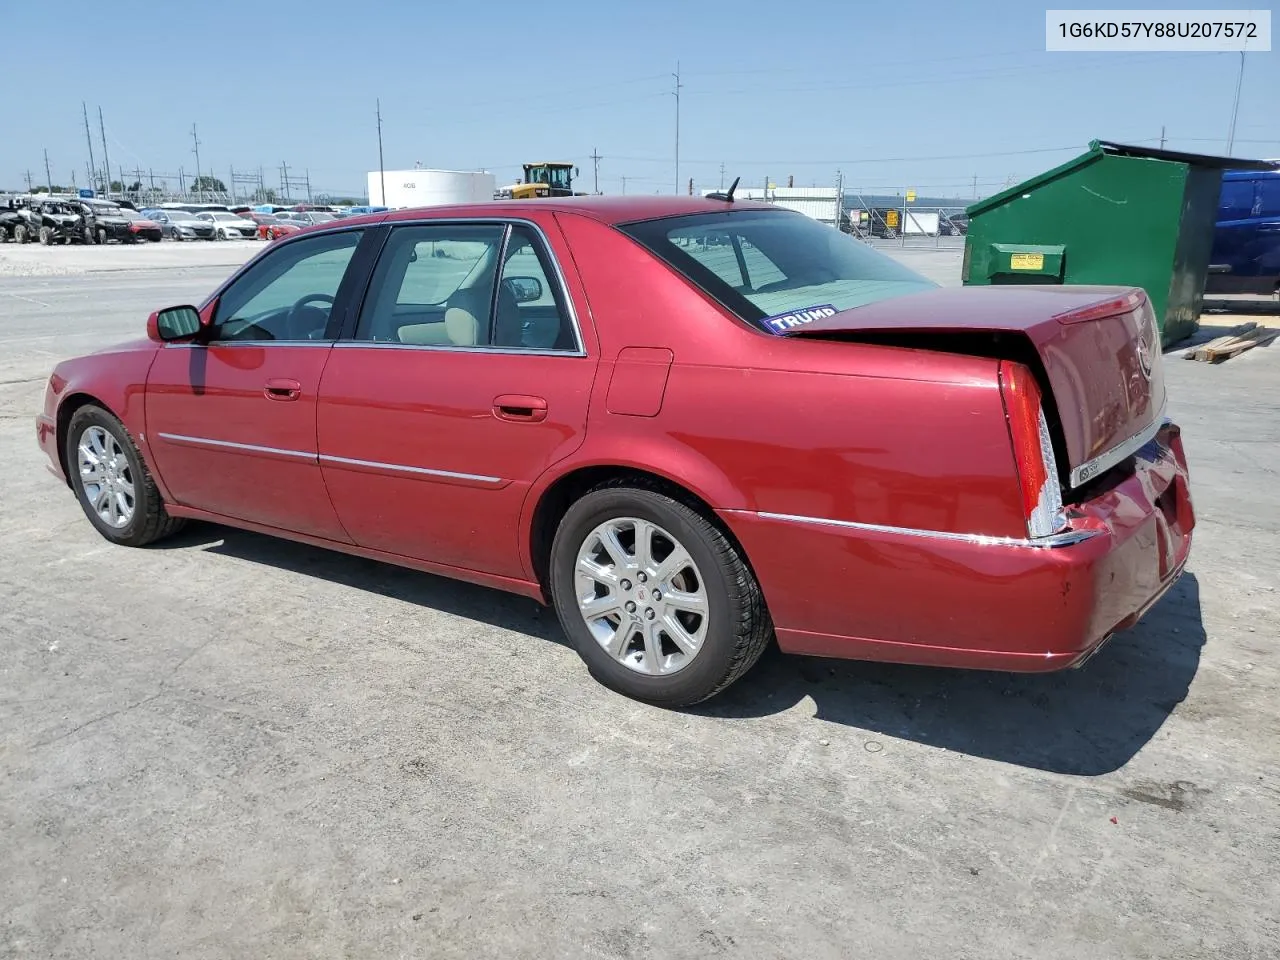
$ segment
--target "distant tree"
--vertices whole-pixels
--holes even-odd
[[[205,175],[195,178],[192,182],[191,191],[196,192],[218,192],[225,193],[226,189],[225,184],[220,180],[214,177]]]
[[[130,193],[136,194],[140,192],[142,188],[142,185],[140,181],[135,180],[132,185],[129,186],[128,191]]]
[[[277,198],[277,194],[275,190],[271,188],[263,188],[256,191],[253,196],[255,202],[262,203],[274,203]]]
[[[124,193],[124,186],[122,182],[117,180],[110,181],[110,191],[120,193]]]
[[[341,197],[330,201],[333,205],[344,206],[353,206],[362,205],[363,201],[348,197]]]

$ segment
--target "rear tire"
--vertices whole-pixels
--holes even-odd
[[[638,481],[608,483],[592,490],[571,506],[558,526],[550,557],[550,592],[562,625],[593,676],[605,686],[634,699],[666,707],[687,707],[720,693],[747,672],[773,638],[773,626],[756,579],[741,554],[721,529],[688,506]],[[637,546],[642,526],[650,532],[647,546]],[[612,555],[620,546],[625,555],[618,564]]]
[[[108,235],[105,228],[98,228],[96,236],[96,242],[100,245],[106,245],[108,241]]]
[[[51,245],[53,238],[53,232],[51,228],[47,226],[42,226],[39,231],[39,240],[42,245]]]
[[[86,516],[103,537],[115,544],[140,547],[173,534],[186,523],[183,519],[170,517],[146,465],[124,426],[117,418],[99,406],[88,404],[74,411],[63,439],[65,459],[71,485]]]

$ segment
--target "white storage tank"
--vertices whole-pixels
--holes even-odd
[[[372,171],[368,173],[368,193],[371,205],[388,207],[394,209],[492,201],[497,182],[493,174],[481,171],[460,171],[417,168],[405,170]],[[382,186],[385,181],[386,195],[384,199]]]

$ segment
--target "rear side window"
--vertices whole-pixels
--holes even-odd
[[[1235,220],[1246,219],[1253,215],[1255,184],[1253,180],[1232,180],[1223,182],[1219,210],[1219,220]]]
[[[1260,204],[1260,212],[1261,216],[1273,217],[1280,216],[1280,177],[1265,178],[1259,182]]]
[[[934,289],[937,285],[850,236],[800,214],[775,210],[745,209],[737,211],[666,218],[621,225],[620,230],[632,237],[738,316],[768,332],[777,332],[822,312],[839,311],[898,296]]]

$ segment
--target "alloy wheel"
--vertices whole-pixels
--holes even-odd
[[[591,531],[579,549],[575,569],[575,592],[580,614],[597,642],[619,663],[641,674],[671,675],[687,667],[697,655],[705,639],[709,623],[709,604],[705,582],[688,550],[670,532],[649,521],[631,516],[608,520]]]
[[[115,529],[126,527],[133,517],[136,505],[134,479],[131,465],[120,443],[109,431],[99,425],[91,425],[82,433],[77,447],[79,476],[84,500],[103,522]]]

